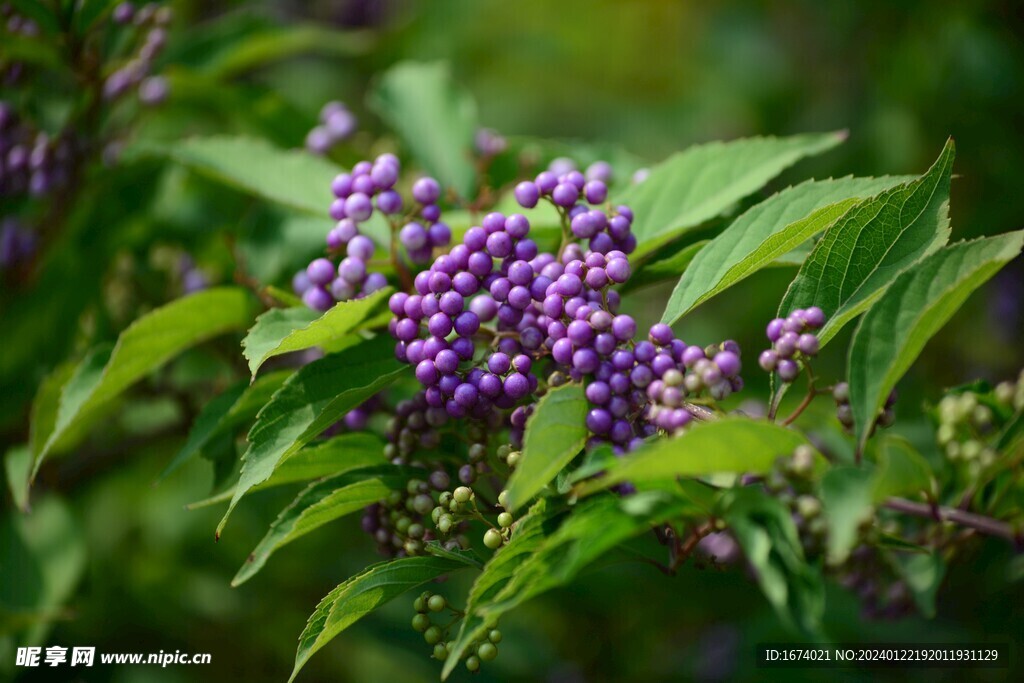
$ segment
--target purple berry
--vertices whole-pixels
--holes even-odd
[[[517,185],[514,191],[514,195],[519,205],[525,208],[534,208],[538,203],[540,195],[540,190],[535,182],[523,181]]]
[[[423,177],[415,182],[412,189],[412,194],[415,200],[421,204],[435,204],[440,197],[441,189],[437,180],[429,177]]]

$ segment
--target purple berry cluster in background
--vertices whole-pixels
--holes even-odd
[[[36,127],[29,121],[21,117],[10,102],[0,101],[0,198],[28,196],[38,199],[67,184],[71,175],[71,166],[80,150],[78,143],[70,133],[53,137]]]
[[[120,98],[133,88],[137,89],[138,98],[142,104],[151,106],[162,103],[169,95],[169,84],[165,77],[152,74],[154,63],[164,49],[167,39],[167,28],[173,17],[171,7],[148,3],[139,7],[130,2],[122,2],[113,9],[112,18],[117,25],[135,28],[134,52],[115,70],[106,77],[103,87],[104,98],[111,100]]]
[[[412,262],[428,261],[434,248],[447,246],[451,238],[450,228],[440,221],[440,184],[432,178],[422,177],[413,184],[411,192],[415,208],[403,214],[404,199],[395,188],[401,172],[400,161],[392,154],[382,154],[373,161],[362,161],[356,164],[350,173],[339,174],[332,182],[332,191],[335,197],[329,209],[331,218],[337,221],[326,237],[328,256],[317,258],[293,278],[293,289],[311,309],[326,311],[337,302],[362,297],[388,286],[384,274],[368,270],[377,246],[372,239],[360,233],[360,225],[371,218],[376,210],[388,219]],[[336,267],[330,257],[342,257]],[[407,219],[399,231],[398,224]]]
[[[18,13],[10,2],[5,2],[0,5],[0,43],[4,41],[3,35],[20,36],[27,38],[36,38],[39,34],[39,26],[34,20]],[[9,59],[0,53],[0,85],[7,86],[12,86],[17,84],[26,70],[25,62],[13,59]]]
[[[331,101],[324,105],[319,114],[319,124],[311,129],[307,135],[305,142],[307,150],[314,154],[321,155],[326,155],[338,144],[348,139],[355,133],[358,123],[356,116],[340,101]]]
[[[767,372],[777,372],[782,382],[791,383],[800,375],[801,363],[805,366],[808,359],[816,355],[820,347],[820,343],[813,331],[820,329],[825,324],[825,315],[820,308],[813,306],[805,310],[797,309],[784,318],[773,319],[766,328],[766,335],[772,344],[771,348],[762,352],[759,357],[759,365]]]
[[[476,133],[474,137],[474,146],[477,153],[482,159],[489,159],[502,153],[508,148],[508,143],[506,139],[494,130],[489,128],[481,128]]]

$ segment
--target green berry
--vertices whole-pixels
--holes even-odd
[[[429,617],[427,614],[419,613],[412,618],[412,626],[415,631],[422,633],[426,631],[432,625]]]
[[[440,494],[439,499],[439,506],[446,507],[451,503],[452,499],[452,495],[450,491],[445,491]]]
[[[508,509],[508,490],[504,490],[499,493],[498,498],[498,504],[503,508]]]
[[[427,604],[427,600],[430,596],[430,593],[425,592],[416,599],[413,604],[414,610],[419,613],[425,613],[428,609]]]
[[[420,490],[420,486],[423,482],[417,479],[412,479],[407,483],[407,487],[406,489],[408,494],[413,495],[417,494]]]
[[[497,655],[497,649],[493,643],[485,642],[478,647],[477,652],[477,656],[483,661],[493,661]]]
[[[451,531],[453,524],[453,518],[449,515],[446,514],[441,516],[437,522],[437,529],[441,534],[446,535]]]
[[[469,487],[461,486],[454,490],[453,495],[454,501],[460,503],[465,503],[469,501],[472,496],[472,491]]]
[[[506,461],[507,465],[511,468],[513,468],[517,465],[518,461],[521,457],[521,451],[513,451],[507,456]]]
[[[681,385],[684,380],[684,374],[677,369],[672,368],[663,373],[662,380],[665,385],[675,387]]]
[[[449,505],[449,510],[453,513],[458,513],[462,511],[463,505],[456,500],[453,499]]]
[[[990,426],[992,422],[993,416],[992,410],[987,405],[978,405],[974,410],[972,414],[972,421],[977,428],[984,429]]]
[[[442,639],[443,635],[440,626],[434,625],[428,628],[424,633],[424,639],[428,645],[437,645]]]
[[[497,549],[502,543],[502,537],[500,532],[495,529],[488,529],[484,535],[483,541],[486,547],[490,549]]]
[[[434,646],[433,655],[434,658],[440,661],[444,661],[447,657],[449,653],[447,647],[445,643],[439,643]]]
[[[496,644],[501,642],[502,638],[502,633],[497,629],[492,629],[488,635],[488,640],[492,643]]]
[[[821,511],[821,502],[816,498],[809,495],[801,495],[796,501],[797,512],[804,518],[809,520],[817,516]]]
[[[514,520],[511,514],[507,512],[503,512],[498,515],[497,520],[498,524],[503,528],[509,528],[512,524]]]
[[[477,672],[480,668],[480,659],[476,656],[471,656],[466,659],[465,665],[467,669],[471,672]]]
[[[434,502],[430,495],[426,494],[417,494],[413,500],[413,507],[414,511],[421,515],[425,515],[429,513],[434,506]]]
[[[423,543],[418,540],[410,540],[404,543],[403,547],[407,554],[411,556],[420,554],[423,549]]]
[[[414,523],[408,527],[407,534],[410,538],[415,539],[419,539],[423,538],[425,531],[424,525],[418,523]]]
[[[441,612],[446,606],[446,599],[441,595],[432,595],[427,602],[428,609],[433,612]]]
[[[1009,405],[1012,401],[1016,392],[1016,388],[1012,382],[1003,382],[995,387],[995,397],[998,402],[1005,405]]]
[[[431,518],[432,522],[436,525],[440,519],[441,515],[447,513],[444,507],[438,506],[433,508],[431,512]]]
[[[499,446],[496,452],[498,458],[502,460],[506,459],[508,455],[512,450],[512,446],[508,444],[504,444]]]
[[[791,469],[794,474],[801,476],[806,476],[812,472],[814,465],[814,449],[806,444],[802,444],[795,449],[790,464]]]
[[[954,426],[948,423],[942,423],[937,432],[937,440],[940,445],[945,445],[953,441],[956,435],[956,430]]]
[[[402,534],[406,534],[412,522],[411,518],[405,516],[401,516],[397,521],[395,527],[398,532]]]
[[[469,461],[473,463],[481,461],[486,457],[486,445],[479,443],[475,443],[468,449]]]
[[[404,497],[400,491],[391,491],[387,498],[387,503],[389,507],[396,507],[401,504]]]

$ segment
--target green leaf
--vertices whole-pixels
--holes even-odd
[[[726,143],[716,142],[695,146],[676,154],[653,168],[645,181],[626,190],[616,201],[631,207],[636,217],[633,230],[639,242],[635,255],[638,259],[665,242],[729,209],[733,204],[754,192],[791,165],[805,157],[821,153],[834,147],[845,139],[846,132],[798,135],[784,138],[749,138]]]
[[[582,386],[577,383],[570,383],[550,390],[538,403],[526,426],[521,457],[507,484],[507,498],[510,511],[520,507],[548,484],[581,450],[588,436],[585,422],[588,409]]]
[[[31,410],[29,441],[30,449],[34,457],[43,451],[47,440],[55,428],[62,392],[65,386],[74,375],[77,367],[74,363],[65,363],[60,365],[42,381],[37,391]]]
[[[305,366],[289,378],[259,414],[248,436],[249,446],[244,456],[241,476],[228,509],[217,528],[218,538],[232,511],[242,497],[253,487],[269,479],[281,461],[293,454],[349,411],[392,382],[406,369],[395,360],[393,343],[389,337],[379,336],[338,353],[329,355]]]
[[[808,444],[806,438],[797,431],[774,424],[741,417],[731,417],[693,426],[679,437],[658,439],[648,443],[615,463],[604,476],[583,485],[580,493],[584,495],[627,481],[639,486],[646,483],[671,481],[679,477],[692,477],[728,473],[735,474],[768,472],[778,457],[790,454],[799,446]],[[819,462],[825,461],[818,454]]]
[[[653,253],[651,259],[633,272],[629,280],[620,287],[619,291],[624,294],[643,287],[674,279],[684,274],[691,265],[698,253],[709,244],[711,240],[700,240],[674,251],[663,258],[658,258],[663,250]],[[672,243],[664,249],[675,247],[677,243]]]
[[[480,584],[472,611],[467,611],[468,627],[459,631],[458,648],[465,653],[465,646],[489,624],[496,623],[500,617],[528,600],[554,588],[568,584],[587,566],[606,552],[632,536],[647,530],[653,525],[675,517],[691,507],[689,502],[661,491],[637,494],[626,500],[614,495],[601,495],[578,504],[557,530],[548,533],[538,549],[533,534],[541,531],[532,526],[533,532],[524,530],[524,538],[507,564],[502,560],[502,569],[490,572],[486,566],[483,574],[489,574],[495,585],[486,580]],[[450,674],[458,660],[453,652],[445,662],[442,678]],[[496,562],[512,547],[511,543],[498,550],[491,562]],[[547,527],[547,520],[539,520]]]
[[[361,324],[383,309],[392,290],[385,288],[366,297],[337,303],[329,310],[322,314],[307,308],[271,309],[257,318],[256,323],[242,341],[243,354],[247,360],[251,374],[255,376],[260,366],[270,358],[278,355],[324,345],[359,330]]]
[[[797,628],[809,635],[817,635],[824,610],[824,586],[820,572],[806,563],[795,525],[788,509],[777,500],[754,488],[743,487],[733,489],[725,502],[724,517],[757,575],[757,581],[766,597],[784,623]]]
[[[478,127],[476,105],[472,96],[456,87],[446,63],[426,63],[404,62],[394,66],[383,75],[370,94],[369,104],[400,136],[417,161],[445,187],[451,187],[461,198],[468,199],[475,195],[476,183],[473,150],[473,138]]]
[[[463,619],[457,636],[449,645],[449,655],[442,673],[442,679],[446,677],[463,656],[470,644],[494,623],[486,621],[479,612],[481,606],[490,601],[501,592],[517,572],[521,564],[534,554],[545,539],[543,524],[553,516],[547,510],[546,499],[541,499],[536,502],[523,517],[516,522],[511,539],[486,564],[470,590]]]
[[[859,527],[870,518],[873,512],[873,499],[874,473],[865,468],[850,466],[838,466],[830,469],[822,478],[820,489],[825,518],[828,527],[827,548],[828,562],[833,565],[838,565],[845,561],[856,542]]]
[[[86,537],[67,505],[56,496],[48,496],[37,502],[29,514],[9,514],[0,518],[0,595],[0,613],[24,614],[32,625],[20,635],[19,645],[43,646],[52,624],[61,615],[61,608],[71,597],[87,566]]]
[[[209,443],[216,433],[231,409],[247,388],[247,382],[238,382],[208,402],[196,418],[189,433],[186,443],[160,476],[159,479],[163,479],[193,457],[197,455],[205,445]]]
[[[878,463],[874,479],[872,494],[873,501],[877,504],[892,496],[913,495],[931,491],[933,486],[933,475],[928,462],[905,438],[895,435],[886,435],[879,440]]]
[[[935,601],[938,590],[945,576],[946,568],[945,562],[938,553],[930,553],[926,554],[915,553],[911,554],[894,554],[893,561],[898,572],[908,586],[918,607],[926,618],[934,618],[936,613]]]
[[[938,251],[897,277],[885,293],[864,317],[857,329],[850,346],[848,368],[852,408],[860,445],[867,440],[875,417],[891,390],[916,359],[929,339],[946,323],[974,291],[1020,253],[1024,240],[1024,230],[998,236],[954,244]]]
[[[233,286],[211,289],[178,299],[139,318],[121,334],[115,346],[110,350],[103,349],[88,356],[76,370],[63,389],[56,419],[35,459],[33,477],[47,454],[66,433],[138,381],[187,349],[226,332],[242,329],[252,320],[253,300],[245,290]],[[41,433],[37,442],[43,441]]]
[[[674,288],[661,321],[671,324],[700,304],[773,262],[835,223],[855,204],[857,198],[869,197],[909,179],[904,177],[860,178],[849,177],[818,181],[808,181],[780,192],[749,209],[717,236],[697,256]]]
[[[340,633],[366,615],[400,595],[440,576],[467,567],[465,563],[453,559],[426,555],[386,561],[370,566],[361,573],[343,582],[323,598],[310,618],[300,637],[295,663],[289,682],[293,681],[309,658]]]
[[[313,483],[299,493],[295,500],[283,510],[271,525],[268,532],[249,556],[232,581],[232,586],[239,586],[256,574],[277,549],[325,524],[362,509],[385,498],[390,491],[405,484],[409,477],[409,473],[393,465],[385,465],[367,470],[356,470],[333,476]]]
[[[819,240],[791,284],[780,305],[779,315],[784,316],[793,310],[819,306],[829,318],[818,336],[824,346],[844,325],[871,305],[900,272],[946,243],[949,233],[948,201],[954,146],[950,139],[930,170],[919,178],[887,190],[852,207]]]
[[[31,449],[23,445],[10,448],[6,453],[4,459],[4,465],[7,482],[14,502],[17,508],[22,511],[28,511],[29,481],[32,463],[32,454]]]
[[[388,464],[383,454],[385,444],[379,437],[369,432],[353,432],[339,435],[330,439],[310,445],[295,452],[280,463],[269,479],[253,487],[251,491],[258,491],[278,486],[340,474],[353,470]],[[187,508],[194,509],[229,502],[234,494],[234,487],[217,495],[191,504]]]

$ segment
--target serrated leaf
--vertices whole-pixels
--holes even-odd
[[[544,487],[580,452],[589,434],[585,423],[588,407],[581,384],[571,383],[550,390],[538,403],[526,426],[521,457],[507,484],[507,498],[510,511],[520,507]]]
[[[377,436],[369,432],[353,432],[339,435],[300,449],[281,462],[269,479],[253,487],[251,491],[258,491],[278,486],[335,475],[353,470],[388,464],[383,454],[384,442]],[[234,494],[234,487],[228,490],[206,499],[190,504],[188,509],[196,509],[230,501]]]
[[[793,310],[817,306],[825,312],[828,321],[817,335],[824,346],[844,325],[871,305],[899,273],[946,243],[949,233],[948,208],[950,179],[955,147],[951,139],[929,171],[919,178],[887,190],[852,207],[821,237],[800,269],[780,304],[779,315],[783,317]]]
[[[640,258],[665,242],[729,209],[733,204],[756,191],[784,170],[802,158],[827,151],[845,139],[846,133],[801,134],[783,138],[768,137],[743,139],[725,143],[716,142],[695,146],[676,154],[652,168],[645,181],[626,190],[615,202],[631,206],[636,218],[632,229],[639,243],[634,257]]]
[[[783,622],[810,635],[818,634],[824,610],[824,586],[820,572],[808,564],[804,557],[798,534],[789,511],[779,501],[752,487],[741,487],[731,491],[729,499],[724,503],[724,517],[754,570],[762,591]]]
[[[845,561],[857,540],[857,532],[862,523],[871,518],[873,508],[874,473],[866,468],[850,466],[835,466],[825,473],[820,484],[820,494],[828,530],[827,543],[828,562],[833,565],[838,565]]]
[[[426,555],[386,561],[371,566],[359,574],[345,581],[323,598],[310,618],[300,637],[295,663],[289,682],[293,681],[309,658],[340,633],[358,620],[400,595],[440,576],[467,567],[465,563],[447,558]]]
[[[337,303],[329,310],[322,314],[307,308],[272,309],[258,317],[255,324],[242,341],[243,355],[247,359],[250,371],[254,377],[262,364],[274,356],[324,345],[359,330],[361,324],[383,309],[392,290],[385,288],[366,297]]]
[[[410,474],[393,465],[385,465],[365,470],[356,470],[333,476],[313,483],[299,493],[293,502],[283,510],[271,525],[267,533],[247,559],[232,581],[232,586],[238,586],[254,576],[276,550],[323,525],[364,508],[385,498],[390,491],[405,484]]]
[[[461,198],[470,199],[475,195],[476,179],[473,152],[473,138],[478,127],[476,105],[471,96],[454,83],[447,65],[441,62],[431,63],[404,62],[394,66],[382,76],[370,95],[369,104],[399,135],[416,160],[445,187],[451,187]]]
[[[536,502],[523,517],[516,522],[511,539],[486,563],[470,590],[467,600],[465,613],[456,638],[449,643],[449,655],[442,673],[443,680],[463,656],[468,648],[490,625],[479,612],[479,607],[495,597],[509,582],[524,561],[537,551],[545,538],[543,524],[551,518],[545,498]]]
[[[539,548],[535,546],[534,537],[525,535],[522,544],[507,566],[502,560],[502,570],[493,572],[494,585],[482,584],[472,611],[467,611],[467,618],[473,626],[460,631],[458,642],[461,651],[490,624],[496,623],[500,617],[528,600],[554,588],[568,584],[587,566],[606,552],[628,538],[649,529],[651,525],[676,517],[689,508],[689,502],[660,492],[636,494],[651,501],[642,514],[632,514],[625,509],[624,501],[617,496],[601,495],[578,504],[559,527],[546,535]],[[441,678],[446,678],[458,663],[454,652],[447,657]],[[510,545],[500,549],[491,561],[498,562],[502,555]]]
[[[36,454],[33,472],[34,476],[45,457],[61,438],[90,415],[103,407],[137,381],[157,369],[184,350],[224,333],[245,328],[252,319],[254,301],[244,289],[233,287],[220,287],[184,297],[151,312],[138,319],[122,333],[113,349],[103,348],[87,357],[78,367],[63,389],[57,416],[41,450]]]
[[[808,445],[806,438],[798,432],[775,424],[738,417],[730,417],[694,426],[678,437],[658,439],[643,446],[617,461],[604,476],[583,485],[580,489],[581,496],[627,481],[637,485],[648,483],[671,481],[679,477],[692,477],[719,474],[763,473],[769,471],[778,457],[790,454],[800,445]],[[825,462],[818,453],[819,462]]]
[[[281,461],[293,454],[349,411],[392,382],[406,369],[395,360],[393,343],[388,337],[378,336],[338,353],[329,355],[305,366],[289,378],[260,413],[248,436],[249,446],[244,456],[241,476],[229,506],[217,529],[219,536],[230,514],[241,498],[253,487],[269,479]]]
[[[695,258],[674,288],[661,321],[671,324],[708,299],[772,263],[833,224],[857,203],[858,198],[868,197],[910,179],[906,177],[860,178],[849,177],[818,181],[808,181],[780,192],[747,210],[709,243]]]
[[[916,359],[929,339],[946,323],[974,291],[1019,254],[1024,243],[1024,230],[998,236],[954,244],[938,251],[897,277],[885,293],[863,318],[851,342],[848,365],[851,402],[859,443],[863,444],[870,434],[871,424],[892,388]]]

